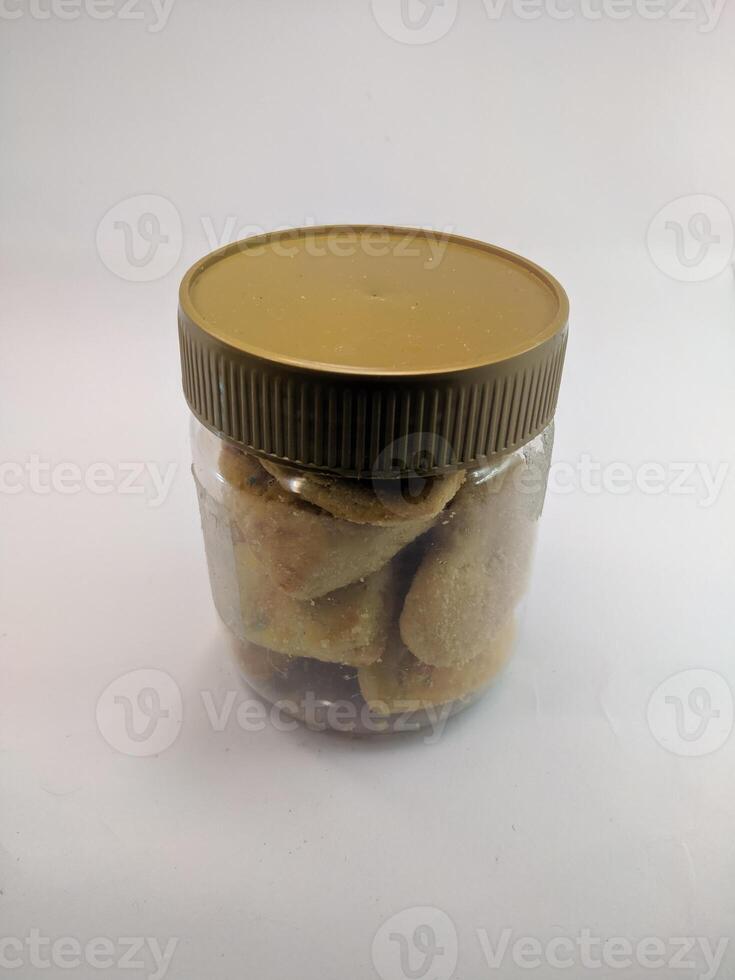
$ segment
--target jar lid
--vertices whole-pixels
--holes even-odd
[[[568,300],[559,282],[535,264],[506,250],[459,236],[419,229],[363,225],[310,227],[271,233],[231,244],[208,255],[186,272],[180,287],[179,327],[184,391],[191,410],[208,428],[256,453],[281,462],[353,476],[391,476],[410,472],[433,473],[474,465],[524,444],[547,425],[555,411],[567,336]]]

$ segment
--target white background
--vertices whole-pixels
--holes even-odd
[[[4,0],[0,25],[2,88],[2,462],[48,464],[45,488],[18,468],[3,468],[0,636],[0,939],[30,936],[180,939],[167,976],[176,980],[406,978],[396,942],[377,930],[406,907],[438,907],[437,953],[429,971],[414,947],[412,975],[437,980],[526,976],[509,954],[500,971],[487,967],[477,930],[531,937],[661,939],[731,936],[735,906],[732,706],[735,476],[730,472],[715,502],[692,477],[692,493],[601,489],[580,479],[548,496],[521,652],[489,700],[455,720],[433,746],[418,737],[370,743],[298,731],[212,729],[201,692],[243,697],[209,595],[189,460],[187,411],[180,390],[175,318],[177,281],[195,258],[250,227],[365,221],[429,225],[485,239],[524,253],[554,272],[571,294],[572,332],[557,422],[556,460],[573,473],[581,460],[623,464],[635,475],[644,463],[718,466],[732,459],[735,338],[730,214],[735,210],[733,115],[735,11],[731,5],[710,31],[702,4],[655,21],[619,3],[596,20],[571,3],[573,17],[493,15],[479,0],[449,1],[428,20],[448,32],[434,40],[401,25],[397,0],[221,0],[175,0],[163,26],[148,0],[104,20],[90,8]],[[183,693],[183,725],[174,743],[157,755],[137,758],[108,743],[96,725],[97,699],[113,680],[136,668],[166,671]],[[689,674],[659,692],[647,724],[648,698],[668,676],[696,668],[719,716],[700,742],[681,739],[668,693],[687,707]],[[147,265],[128,262],[119,219],[137,234],[141,195],[155,195],[164,243]],[[140,494],[122,492],[120,462],[177,467],[170,491],[159,507],[148,483]],[[577,963],[563,971],[542,963],[534,976],[700,977],[697,969],[588,967]],[[82,474],[101,461],[117,473],[112,493],[59,489],[58,464],[71,462]],[[150,976],[147,969],[64,969],[57,961],[42,976]],[[0,976],[36,976],[26,946],[21,967]],[[720,243],[697,242],[700,213]],[[669,202],[696,195],[659,217],[647,249],[648,226]],[[734,947],[717,975],[735,972]],[[134,238],[138,262],[150,243]],[[677,222],[688,252],[676,251]],[[684,715],[690,733],[702,718]]]

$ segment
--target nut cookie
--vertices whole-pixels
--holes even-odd
[[[323,661],[359,666],[372,663],[382,655],[394,609],[393,593],[395,569],[390,565],[364,579],[324,596],[308,600],[299,600],[281,590],[268,574],[248,543],[241,541],[234,543],[235,563],[240,594],[243,632],[246,639],[262,647],[290,657],[307,657]]]
[[[543,486],[519,493],[528,463],[527,457],[520,453],[507,458],[489,477],[479,482],[470,477],[431,536],[426,553],[410,587],[400,617],[400,632],[403,642],[420,661],[435,666],[460,664],[478,657],[498,633],[522,597],[528,578],[539,508],[536,498],[544,493]]]
[[[297,470],[262,458],[259,462],[279,483],[282,487],[328,512],[334,517],[355,523],[388,527],[414,520],[435,518],[454,497],[465,479],[464,471],[426,478],[412,477],[407,479],[361,480],[341,478],[317,472]]]
[[[293,658],[269,649],[261,647],[249,641],[238,641],[236,656],[239,665],[247,671],[248,678],[260,682],[272,681],[275,677],[285,678],[294,662]]]
[[[358,679],[362,695],[375,714],[387,715],[407,711],[424,710],[428,707],[444,704],[467,697],[488,684],[505,665],[511,655],[515,632],[515,625],[512,616],[491,641],[487,642],[485,650],[468,663],[445,666],[433,666],[420,662],[401,641],[399,636],[392,636],[387,649],[380,661],[358,669]]]
[[[288,492],[253,457],[228,447],[221,452],[219,468],[229,487],[225,494],[225,505],[242,538],[249,544],[272,579],[278,587],[298,599],[318,598],[366,577],[379,570],[408,544],[431,527],[433,518],[405,522],[388,527],[358,524],[336,518],[296,495]]]

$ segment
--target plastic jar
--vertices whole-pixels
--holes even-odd
[[[194,468],[213,598],[247,683],[263,698],[313,727],[364,734],[418,729],[471,704],[492,683],[512,653],[546,486],[553,439],[553,419],[566,345],[568,304],[562,287],[541,268],[507,251],[456,236],[402,228],[338,227],[294,229],[239,242],[214,252],[189,270],[181,284],[179,321],[184,390],[191,410]]]

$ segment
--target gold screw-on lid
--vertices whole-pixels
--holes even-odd
[[[231,244],[208,255],[186,273],[180,287],[179,327],[184,391],[192,412],[211,430],[271,459],[351,476],[391,476],[408,472],[430,473],[482,464],[487,458],[523,445],[547,425],[555,411],[567,337],[568,300],[560,284],[541,268],[518,255],[478,241],[427,230],[363,225],[312,227],[276,232]]]

